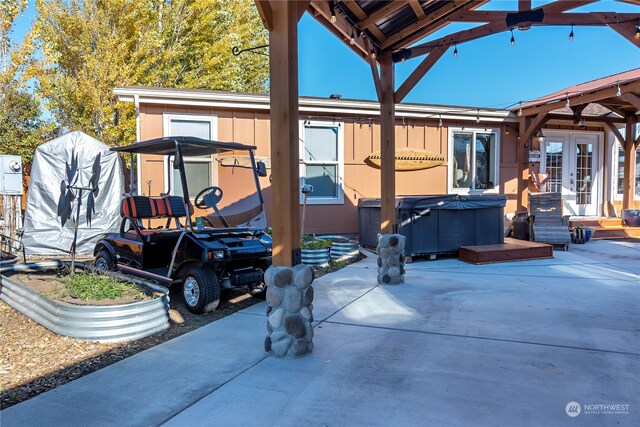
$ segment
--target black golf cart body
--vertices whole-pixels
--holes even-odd
[[[111,150],[132,154],[152,154],[169,156],[168,166],[180,174],[180,187],[176,192],[183,195],[162,194],[158,197],[126,195],[121,206],[122,223],[119,232],[103,235],[95,246],[96,265],[102,268],[117,269],[125,273],[153,280],[168,286],[181,284],[187,308],[196,314],[214,310],[219,302],[221,288],[245,288],[256,294],[264,294],[263,274],[271,263],[271,237],[263,232],[266,224],[261,190],[258,176],[267,174],[264,165],[255,161],[253,151],[255,147],[240,144],[211,141],[193,137],[170,137],[136,143],[123,147],[116,147]],[[225,208],[221,210],[216,206],[223,196],[223,191],[218,187],[208,187],[197,194],[195,211],[190,196],[183,158],[187,156],[199,156],[232,152],[248,154],[251,166],[243,172],[253,174],[256,190],[250,206]],[[195,213],[197,221],[192,219]]]

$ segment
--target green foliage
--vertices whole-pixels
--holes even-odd
[[[63,278],[66,289],[73,297],[85,300],[93,300],[116,299],[121,297],[126,293],[135,292],[140,298],[144,295],[139,290],[135,284],[121,282],[111,277],[92,273],[77,273]]]
[[[263,28],[253,2],[246,0],[37,0],[38,17],[30,37],[38,54],[33,55],[25,74],[36,81],[36,91],[60,126],[66,129],[82,130],[111,145],[123,145],[135,141],[135,112],[132,103],[119,103],[113,91],[114,87],[140,85],[179,88],[198,88],[253,92],[264,92],[267,86],[268,62],[266,57],[249,54],[234,58],[230,47],[267,44],[267,32]]]
[[[331,248],[332,244],[332,241],[327,239],[315,239],[317,240],[306,241],[302,241],[300,246],[304,249],[326,249]]]
[[[39,105],[32,95],[9,86],[3,92],[4,96],[0,97],[0,154],[13,154],[22,156],[24,163],[31,163],[35,148],[44,141],[51,130],[51,126],[41,119],[41,113]]]

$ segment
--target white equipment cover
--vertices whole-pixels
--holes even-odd
[[[98,184],[98,192],[94,200],[95,213],[91,215],[90,226],[87,220],[87,211],[89,190],[83,190],[80,211],[76,253],[92,256],[95,243],[101,234],[118,230],[120,225],[120,205],[124,187],[122,164],[118,153],[109,151],[109,146],[79,131],[74,131],[41,145],[36,149],[30,177],[25,216],[23,242],[28,255],[53,255],[68,254],[72,244],[78,203],[77,197],[71,204],[71,216],[62,227],[58,214],[61,191],[67,182],[67,170],[77,157],[77,179],[74,186],[92,188],[91,180],[93,172],[97,166],[94,162],[100,153]],[[76,195],[80,192],[73,190]]]

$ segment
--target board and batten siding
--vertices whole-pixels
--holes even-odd
[[[364,119],[360,122],[354,122],[353,116],[344,119],[332,115],[326,119],[331,122],[335,119],[344,127],[344,172],[343,181],[344,203],[333,205],[307,205],[304,233],[315,233],[356,234],[358,230],[358,200],[362,198],[380,197],[380,170],[366,164],[365,159],[372,153],[380,150],[380,125],[375,123],[370,124]],[[270,157],[270,123],[268,111],[240,111],[216,108],[153,104],[141,104],[140,109],[140,135],[142,140],[163,137],[163,114],[217,115],[218,141],[233,141],[257,147],[256,156]],[[443,164],[434,168],[416,171],[400,171],[396,173],[396,195],[446,194],[448,190],[448,142],[449,138],[448,127],[470,127],[469,122],[445,121],[442,127],[438,127],[437,120],[410,119],[403,124],[401,119],[396,121],[396,146],[422,149],[443,155],[446,159]],[[511,127],[506,131],[508,125],[492,123],[473,123],[473,128],[499,128],[500,166],[497,190],[508,197],[506,212],[514,211],[516,206],[517,174],[515,128]],[[147,180],[151,180],[151,195],[155,196],[164,191],[164,162],[161,156],[141,155],[140,194],[148,194]],[[221,208],[238,200],[254,188],[253,183],[234,176],[232,167],[217,166],[217,183],[224,191]],[[263,190],[268,223],[271,217],[271,194],[269,176],[259,179]],[[314,114],[314,120],[321,120],[318,116]]]

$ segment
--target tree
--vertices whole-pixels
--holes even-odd
[[[113,92],[114,87],[137,85],[184,88],[199,88],[255,92],[263,92],[267,89],[268,65],[266,57],[244,56],[235,58],[231,53],[231,46],[249,44],[267,44],[267,33],[263,28],[253,2],[231,0],[37,0],[38,17],[33,32],[39,53],[26,74],[35,79],[37,92],[59,125],[66,129],[78,129],[95,136],[111,146],[135,141],[135,113],[131,104],[119,103]]]
[[[9,63],[9,59],[11,47],[11,41],[10,36],[15,19],[21,14],[28,4],[28,0],[2,0],[0,3],[0,59],[3,73],[5,71]]]
[[[41,111],[38,103],[31,94],[25,91],[18,91],[15,87],[7,86],[0,97],[0,154],[13,154],[22,156],[24,163],[31,163],[36,147],[43,142],[51,131],[50,126],[41,117]]]

